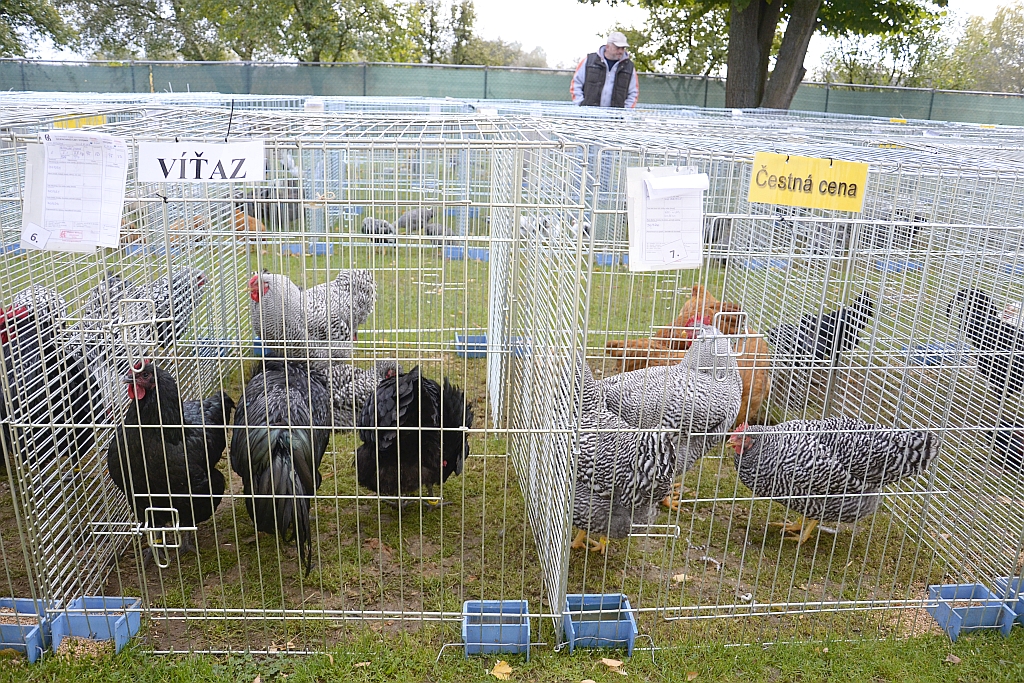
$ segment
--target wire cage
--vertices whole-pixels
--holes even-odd
[[[82,100],[52,110],[16,103],[0,154],[4,307],[35,285],[62,295],[57,348],[87,355],[98,385],[85,392],[88,420],[60,408],[67,382],[26,384],[21,370],[5,373],[3,425],[23,439],[3,446],[10,476],[0,513],[0,539],[11,596],[36,598],[67,612],[84,596],[141,599],[147,645],[156,650],[315,651],[341,639],[356,621],[380,631],[419,630],[453,640],[465,600],[526,600],[544,638],[559,643],[567,596],[622,595],[642,634],[657,638],[685,621],[696,633],[731,643],[915,633],[930,626],[928,585],[982,583],[1020,574],[1024,541],[1019,499],[1024,423],[1017,386],[1001,386],[991,369],[1007,359],[1006,343],[979,334],[963,290],[985,291],[1013,346],[1024,302],[1019,160],[1006,149],[1021,131],[847,117],[660,108],[628,113],[586,112],[566,104],[323,98],[323,111],[300,98],[232,99],[202,94],[111,104]],[[341,364],[368,377],[389,361],[462,387],[475,412],[465,469],[434,491],[381,496],[359,485],[356,453],[363,439],[350,428],[334,429],[319,468],[323,480],[312,500],[312,569],[307,575],[297,546],[255,529],[228,448],[218,468],[228,482],[211,521],[171,524],[137,517],[108,474],[107,449],[130,401],[119,379],[146,357],[176,377],[182,398],[199,399],[223,390],[236,400],[271,345],[257,336],[247,284],[255,271],[282,274],[308,290],[353,269],[368,269],[376,285],[375,303]],[[821,530],[798,546],[771,528],[787,510],[740,482],[729,446],[709,447],[682,479],[680,500],[610,542],[603,555],[573,548],[574,504],[588,492],[586,444],[602,432],[587,426],[577,353],[582,353],[601,387],[624,367],[612,341],[647,343],[633,365],[680,363],[686,344],[652,348],[694,322],[678,319],[698,290],[724,304],[703,304],[737,356],[768,349],[751,367],[766,389],[760,406],[746,405],[751,424],[846,416],[894,430],[927,429],[940,438],[939,454],[927,472],[884,489],[876,514]],[[266,139],[267,179],[259,184],[145,184],[131,165],[120,247],[88,255],[19,251],[25,148],[39,131],[102,109],[108,118],[84,124],[126,139],[133,153],[140,141],[213,141],[231,137]],[[704,265],[699,271],[630,272],[627,265],[625,171],[628,167],[686,165],[711,178],[705,198]],[[864,210],[856,214],[747,203],[746,193],[756,150],[870,162]],[[828,314],[855,307],[862,294],[872,301],[849,342],[823,358],[805,346],[784,344],[786,325],[820,338]],[[117,321],[88,304],[115,276],[142,289],[143,315]],[[203,275],[199,290],[161,315],[155,283],[187,271]],[[45,449],[28,445],[34,429],[57,437]],[[26,397],[49,400],[44,412],[30,411]],[[710,435],[692,428],[686,447]],[[82,427],[92,436],[88,448],[78,445]],[[398,228],[376,232],[377,220]]]

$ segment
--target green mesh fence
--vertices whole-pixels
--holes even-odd
[[[568,101],[571,71],[498,67],[364,63],[315,64],[135,62],[129,63],[68,63],[0,59],[0,90],[135,93],[175,91],[216,92],[225,94],[354,96],[437,97]],[[1024,95],[808,83],[799,88],[791,107],[796,110],[913,119],[961,121],[985,124],[1024,125]],[[640,74],[640,99],[641,103],[720,108],[725,106],[724,79],[682,75]]]

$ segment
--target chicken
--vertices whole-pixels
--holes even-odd
[[[721,331],[729,335],[743,335],[740,352],[737,358],[743,389],[740,412],[736,424],[755,420],[771,388],[770,371],[770,354],[767,344],[754,330],[744,326],[745,318],[739,305],[719,301],[701,285],[694,285],[691,298],[685,302],[672,326],[660,329],[652,339],[613,340],[606,343],[606,353],[611,356],[621,357],[623,370],[630,371],[646,367],[676,364],[682,360],[698,324],[716,324]]]
[[[994,461],[1005,470],[1018,473],[1024,473],[1024,431],[1019,427],[1002,422],[998,431],[991,432],[995,454]]]
[[[578,530],[570,548],[587,548],[605,555],[609,539],[628,537],[634,527],[644,527],[652,522],[657,512],[657,502],[669,493],[680,459],[678,429],[669,410],[648,422],[650,429],[644,430],[628,423],[606,407],[602,391],[595,382],[587,365],[581,356],[577,361],[574,389],[579,392],[580,410],[578,457],[576,464],[572,514],[573,524]],[[597,534],[600,538],[595,541],[590,534]]]
[[[653,367],[612,376],[597,383],[605,398],[607,409],[636,429],[649,429],[659,425],[676,430],[679,442],[674,470],[677,475],[685,473],[704,455],[722,442],[734,424],[741,408],[743,388],[736,359],[732,354],[728,337],[714,327],[701,324],[689,350],[678,365]],[[677,484],[674,495],[663,502],[672,509],[679,509],[679,488]]]
[[[400,216],[394,226],[398,233],[404,232],[408,234],[420,233],[425,227],[434,217],[434,208],[421,208],[407,211]]]
[[[790,540],[797,540],[800,545],[808,540],[819,522],[854,522],[873,513],[881,502],[882,489],[905,478],[919,475],[926,471],[937,454],[939,441],[936,435],[926,430],[891,430],[853,418],[841,416],[814,421],[796,420],[770,427],[742,425],[729,441],[734,450],[734,460],[739,478],[756,496],[772,498],[803,516],[796,524],[777,523]]]
[[[474,416],[472,405],[466,401],[463,391],[444,378],[443,385],[422,376],[418,366],[406,374],[390,369],[363,408],[359,421],[359,436],[362,442],[356,453],[357,478],[360,485],[382,496],[410,495],[425,486],[430,497],[434,497],[433,486],[442,485],[454,474],[461,475],[469,450],[467,430],[472,428]],[[436,507],[445,503],[441,500],[427,505]]]
[[[43,468],[62,454],[69,454],[73,466],[94,446],[93,415],[94,401],[98,402],[97,389],[81,351],[64,339],[66,306],[63,296],[42,286],[33,286],[16,294],[10,305],[0,311],[0,351],[7,382],[0,382],[5,395],[0,400],[0,424],[6,449],[12,458],[17,454],[32,467]],[[75,427],[52,427],[61,424]]]
[[[157,321],[156,326],[157,338],[162,346],[169,348],[182,339],[189,326],[193,313],[202,301],[204,287],[206,283],[206,275],[200,270],[192,268],[186,268],[172,272],[170,277],[165,276],[150,283],[148,295],[154,302]]]
[[[367,400],[373,393],[388,371],[393,371],[398,365],[392,361],[378,361],[375,368],[371,370],[356,367],[348,363],[338,362],[332,363],[327,367],[328,387],[332,400],[332,424],[335,430],[351,429],[356,426]]]
[[[277,534],[283,541],[296,543],[300,563],[308,576],[312,565],[311,504],[322,480],[319,470],[330,436],[331,404],[324,372],[313,364],[264,359],[244,388],[235,415],[230,454],[232,469],[242,478],[246,509],[258,531]]]
[[[175,378],[148,359],[138,368],[133,368],[124,378],[131,401],[122,422],[116,429],[107,451],[108,472],[115,485],[126,495],[138,521],[146,522],[146,508],[173,508],[178,511],[179,525],[186,527],[194,526],[212,517],[225,491],[225,477],[217,468],[226,447],[227,428],[235,403],[225,391],[218,392],[201,401],[182,401]],[[158,525],[168,526],[173,520],[171,513],[161,511],[154,514],[151,521]],[[181,547],[196,550],[187,534]]]
[[[999,393],[1006,391],[1019,393],[1024,385],[1024,330],[1002,321],[1000,311],[986,292],[976,289],[961,289],[947,306],[947,316],[951,321],[956,318],[967,340],[980,352],[977,362],[979,371],[988,381],[991,388]]]
[[[368,235],[373,235],[378,236],[373,239],[374,245],[393,245],[397,242],[395,236],[396,232],[395,227],[391,225],[388,221],[371,217],[368,217],[363,220],[361,227],[361,233]]]
[[[767,331],[766,337],[773,351],[773,396],[784,411],[805,409],[809,391],[821,392],[827,384],[840,355],[853,349],[860,343],[860,336],[874,315],[875,304],[871,294],[865,291],[859,294],[850,306],[842,306],[835,310],[824,314],[803,316],[798,323],[784,323]]]
[[[357,337],[357,328],[364,323],[372,311],[376,300],[376,284],[369,270],[341,270],[334,280],[304,290],[295,285],[287,276],[265,272],[253,274],[248,283],[251,301],[251,319],[254,332],[263,342],[265,346],[286,354],[288,358],[302,359],[309,358],[333,360],[346,359],[352,356],[353,342]]]

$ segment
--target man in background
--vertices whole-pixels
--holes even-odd
[[[635,107],[638,97],[638,79],[634,66],[626,50],[628,44],[626,36],[622,32],[615,31],[609,34],[606,44],[580,62],[573,76],[571,87],[573,102],[581,106],[593,106],[627,108]]]

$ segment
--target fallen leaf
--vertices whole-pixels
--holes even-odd
[[[365,662],[360,662],[353,665],[353,668],[359,668],[363,667],[370,666],[371,662],[367,661],[363,661]]]
[[[798,588],[801,590],[806,591],[808,590],[808,586],[807,585],[802,583],[803,584],[799,584]]]
[[[466,583],[470,583],[476,581],[478,577],[474,575],[468,575],[466,578]]]
[[[695,680],[698,676],[698,672],[694,671],[689,671],[691,672],[687,672],[686,677],[687,675],[687,681],[691,681]]]
[[[261,679],[260,675],[257,675],[253,681],[253,683],[261,683]]]
[[[822,652],[827,654],[829,651],[828,647],[824,647],[822,651]]]
[[[951,653],[947,655],[944,661],[951,664],[958,664],[962,661],[960,658]]]
[[[672,581],[676,583],[681,583],[687,581],[690,577],[684,573],[680,573],[672,576]]]
[[[508,663],[503,660],[499,660],[490,672],[492,675],[500,680],[509,680],[513,669]]]
[[[581,683],[596,683],[594,680],[590,679],[585,679],[580,682]]]
[[[622,666],[623,662],[622,661],[608,658],[603,658],[599,661],[611,670],[617,669]]]

